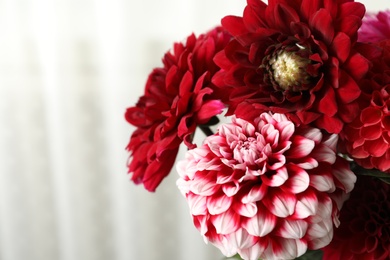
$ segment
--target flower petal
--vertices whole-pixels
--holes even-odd
[[[243,221],[243,226],[247,231],[251,235],[260,237],[264,237],[270,233],[271,232],[272,232],[276,225],[277,221],[276,217],[273,214],[269,213],[267,209],[263,209],[257,213],[255,217],[247,219],[244,223]]]

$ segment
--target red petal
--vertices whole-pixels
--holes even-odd
[[[332,51],[336,54],[336,57],[341,61],[339,62],[344,63],[349,56],[350,53],[351,43],[350,39],[345,33],[339,32],[333,40],[331,47]]]
[[[318,110],[324,114],[328,115],[329,116],[334,116],[337,112],[338,107],[336,101],[335,93],[333,88],[329,87],[325,93],[325,94],[321,99],[319,102],[318,106]]]
[[[339,17],[346,17],[351,15],[363,18],[364,15],[366,11],[365,7],[362,3],[356,2],[346,2],[348,3],[344,3],[340,6],[339,13]]]
[[[321,5],[321,1],[319,0],[303,0],[301,4],[301,8],[302,16],[308,21],[311,15],[315,13],[316,11],[320,9]]]
[[[378,125],[371,125],[373,126],[369,126],[361,128],[360,131],[361,136],[367,140],[375,140],[379,138],[382,134],[382,130],[380,126]]]
[[[242,17],[234,16],[225,16],[221,21],[223,27],[231,34],[235,36],[236,35],[241,35],[247,33],[248,33],[248,31],[243,22],[243,21]]]
[[[349,16],[341,18],[339,25],[338,30],[345,33],[350,37],[354,39],[355,39],[357,30],[360,28],[362,22],[360,17],[355,16]]]
[[[324,7],[329,13],[333,19],[338,15],[339,7],[339,1],[331,0],[324,0]]]
[[[361,122],[366,126],[368,125],[372,125],[376,124],[380,122],[382,118],[382,112],[380,109],[372,107],[368,107],[364,109],[361,114],[360,117]]]
[[[288,6],[280,4],[279,4],[274,8],[275,26],[275,27],[283,31],[289,30],[290,28],[291,23],[298,22],[300,21],[298,15],[294,9]]]
[[[131,108],[127,108],[125,115],[125,119],[131,124],[135,126],[141,127],[145,127],[147,122],[144,110],[138,107],[129,107]]]
[[[178,149],[173,149],[175,150],[166,150],[162,155],[160,159],[161,160],[153,160],[148,166],[144,175],[143,180],[144,187],[149,191],[154,192],[157,187],[165,177],[169,174],[172,167],[175,161],[176,156],[178,151]]]
[[[260,1],[252,0],[248,0],[248,4],[244,10],[243,19],[243,21],[245,25],[249,31],[255,31],[260,27],[267,27],[267,23],[261,18],[265,17],[265,13],[266,5],[264,2]]]
[[[389,171],[390,167],[390,153],[388,150],[385,155],[381,157],[376,158],[372,158],[372,162],[376,165],[379,170],[384,171]]]
[[[312,16],[309,22],[310,27],[312,31],[316,38],[319,37],[319,39],[324,41],[327,44],[331,44],[332,41],[334,37],[334,31],[333,22],[331,16],[328,11],[324,9],[320,9]]]
[[[354,45],[354,49],[358,52],[362,54],[363,56],[369,60],[373,60],[379,58],[383,53],[383,49],[378,46],[373,44],[370,44],[362,43],[359,42]]]
[[[343,104],[343,105],[339,107],[338,114],[342,121],[346,123],[350,123],[357,117],[360,112],[359,104],[357,102],[353,102],[348,104]]]
[[[196,118],[197,116],[197,122],[198,124],[202,124],[207,123],[208,120],[212,117],[218,114],[222,113],[223,110],[225,106],[221,101],[217,100],[211,100],[204,102],[204,103],[201,108],[197,113]]]
[[[390,115],[386,115],[388,116],[384,116],[382,119],[382,126],[388,131],[390,131]]]
[[[355,80],[351,78],[348,74],[341,70],[340,73],[339,88],[336,89],[338,99],[342,100],[340,101],[347,104],[350,103],[355,100],[360,96],[361,91]]]
[[[381,156],[389,149],[389,145],[382,139],[384,138],[379,138],[379,139],[365,142],[364,146],[366,149],[372,156],[377,157]]]
[[[369,61],[359,53],[355,53],[354,55],[350,56],[350,58],[345,62],[344,67],[355,80],[358,80],[362,78],[366,74],[369,69]]]
[[[320,117],[320,115],[321,114],[312,112],[304,111],[300,111],[296,112],[296,114],[299,118],[303,124],[308,124],[312,122]]]
[[[334,133],[338,134],[341,130],[343,126],[343,122],[339,119],[334,117],[330,117],[326,115],[324,115],[316,121],[318,127],[321,128],[325,129],[326,131],[330,133]]]

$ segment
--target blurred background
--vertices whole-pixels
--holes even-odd
[[[192,223],[187,204],[175,185],[177,175],[175,170],[153,194],[129,181],[126,165],[128,154],[125,149],[133,128],[126,123],[123,116],[126,108],[135,104],[142,93],[145,81],[152,68],[161,65],[161,58],[175,41],[181,41],[194,31],[198,35],[219,24],[221,18],[229,14],[242,15],[245,0],[0,0],[0,260],[218,260],[224,257],[212,245],[206,245]],[[370,12],[390,7],[389,0],[362,1]]]

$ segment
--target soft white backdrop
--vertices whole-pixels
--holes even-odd
[[[193,32],[199,34],[217,25],[222,17],[228,14],[241,15],[245,0],[4,0],[0,0],[0,260],[218,260],[224,258],[214,247],[206,245],[192,224],[187,205],[175,185],[177,176],[174,170],[153,195],[129,182],[126,172],[126,162],[128,155],[125,148],[133,128],[124,121],[123,115],[126,107],[133,105],[142,93],[146,78],[153,67],[160,66],[161,57],[171,46],[174,41],[180,41]],[[372,11],[390,7],[389,0],[362,1]]]

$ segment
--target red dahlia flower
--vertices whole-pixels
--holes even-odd
[[[319,129],[306,126],[297,127],[283,115],[263,113],[253,122],[233,118],[233,123],[221,125],[217,134],[207,137],[203,145],[187,152],[186,159],[178,163],[177,168],[180,178],[177,182],[179,189],[186,196],[195,225],[207,241],[215,245],[228,257],[237,253],[244,259],[256,260],[260,258],[265,259],[293,259],[303,254],[309,249],[317,249],[329,244],[333,235],[333,225],[338,225],[338,213],[349,192],[353,189],[356,176],[350,171],[348,162],[336,155],[337,135],[322,133]]]
[[[143,183],[145,188],[150,191],[154,191],[164,177],[168,175],[174,163],[180,144],[183,140],[189,148],[194,146],[191,142],[191,137],[197,125],[205,124],[214,116],[222,112],[224,104],[213,96],[213,85],[210,79],[219,69],[213,61],[214,54],[221,50],[231,38],[229,34],[220,28],[216,28],[207,34],[201,35],[197,38],[193,35],[189,36],[185,44],[179,43],[174,44],[173,52],[166,53],[163,59],[163,67],[154,69],[150,75],[145,87],[145,94],[139,100],[136,106],[128,108],[125,115],[127,121],[138,128],[132,135],[127,149],[131,154],[128,166],[129,171],[132,175],[131,179],[136,183]]]
[[[363,22],[361,27],[358,32],[358,40],[364,42],[378,42],[384,40],[390,39],[390,11],[382,11],[375,14],[366,14],[364,18],[363,17]]]
[[[296,123],[311,124],[332,133],[339,133],[344,123],[350,123],[359,112],[356,100],[359,96],[360,90],[356,82],[364,76],[369,67],[369,61],[354,48],[358,45],[360,49],[366,49],[364,45],[356,43],[357,31],[361,24],[361,20],[365,13],[365,5],[348,0],[269,0],[268,5],[259,0],[249,0],[242,17],[228,16],[222,20],[222,24],[235,38],[214,59],[221,68],[212,81],[227,93],[222,100],[230,106],[229,112],[245,119],[248,111],[255,113],[270,111],[286,114]],[[245,107],[249,104],[250,108]]]
[[[345,202],[340,214],[340,227],[334,231],[334,237],[331,243],[323,249],[324,255],[324,260],[384,260],[390,258],[390,185],[371,177],[363,176],[359,176],[354,189],[351,193],[349,200]]]
[[[356,163],[368,169],[375,168],[385,172],[390,172],[390,40],[379,42],[377,45],[382,50],[381,54],[378,58],[373,60],[373,66],[366,77],[360,83],[362,90],[362,94],[359,99],[359,104],[361,112],[359,116],[351,123],[346,125],[340,135],[343,142],[342,146],[346,151],[350,157],[354,159]]]

